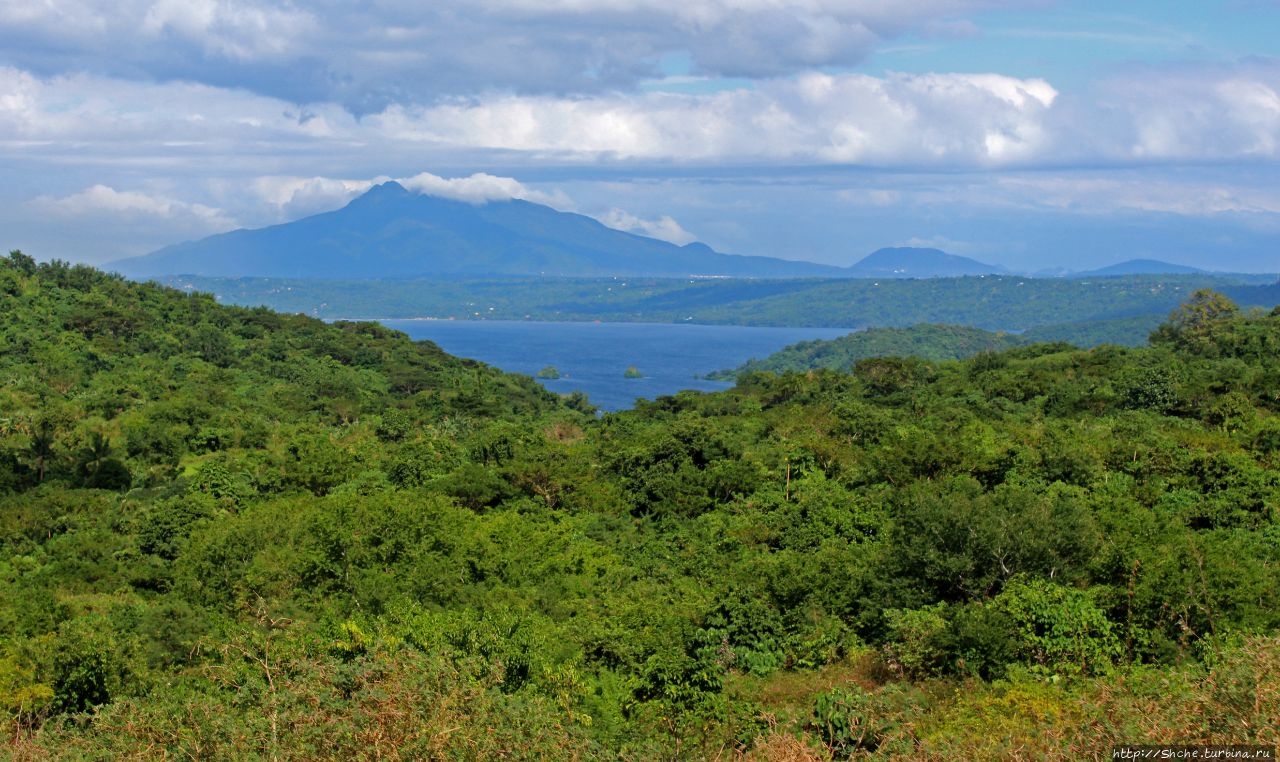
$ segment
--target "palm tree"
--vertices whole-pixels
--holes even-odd
[[[112,449],[109,438],[100,432],[92,432],[88,442],[80,452],[77,465],[86,476],[95,473],[103,462],[110,457]]]
[[[52,423],[46,420],[39,423],[32,435],[29,451],[36,463],[38,483],[43,483],[48,459],[53,456],[53,449],[55,442],[55,429]]]

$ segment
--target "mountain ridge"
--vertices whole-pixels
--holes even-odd
[[[848,269],[862,277],[890,277],[905,278],[954,277],[972,275],[990,275],[1007,273],[1004,268],[988,264],[966,257],[950,254],[935,248],[907,247],[888,247],[875,250]]]
[[[940,278],[1012,274],[1009,269],[933,248],[904,246],[879,248],[847,267],[771,257],[724,254],[699,241],[681,245],[610,227],[591,217],[516,198],[478,203],[416,193],[393,181],[376,185],[341,208],[266,227],[235,230],[168,246],[145,255],[116,261],[107,266],[129,277],[201,276],[330,279],[546,276],[565,277],[899,278]],[[1201,269],[1150,259],[1132,259],[1090,270],[1053,272],[1053,277],[1101,277],[1138,274],[1204,274]]]
[[[445,276],[619,276],[848,277],[847,269],[809,262],[719,253],[700,242],[683,246],[608,227],[593,218],[518,199],[477,204],[413,193],[393,181],[372,188],[340,209],[265,228],[233,231],[170,246],[143,256],[114,262],[109,266],[130,278],[185,274],[219,277],[367,278]]]
[[[1124,275],[1171,274],[1202,274],[1208,272],[1203,269],[1185,265],[1180,265],[1159,260],[1138,258],[1126,260],[1110,265],[1090,270],[1072,273],[1068,277],[1106,277]]]

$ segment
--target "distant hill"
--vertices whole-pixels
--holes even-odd
[[[110,268],[129,277],[152,277],[181,274],[225,277],[348,278],[539,276],[619,276],[849,277],[844,268],[770,258],[726,255],[698,243],[682,246],[609,228],[594,219],[521,200],[475,204],[416,194],[391,181],[373,188],[341,209],[262,229],[238,230],[168,247],[154,253],[113,263]]]
[[[964,359],[984,351],[1000,351],[1024,344],[1018,336],[957,325],[922,324],[908,327],[873,328],[830,340],[812,340],[791,345],[763,359],[752,359],[736,369],[719,371],[708,375],[711,379],[728,380],[748,372],[772,372],[777,373],[825,369],[848,372],[858,360],[887,356],[912,357],[935,361]]]
[[[707,375],[712,380],[733,380],[743,374],[755,372],[785,373],[824,369],[847,372],[860,360],[875,357],[911,357],[932,361],[962,360],[984,352],[997,352],[1038,343],[1062,342],[1079,347],[1091,347],[1103,344],[1126,346],[1144,346],[1150,334],[1165,318],[1155,315],[1142,316],[1041,326],[1018,335],[957,325],[919,324],[906,327],[876,327],[828,340],[818,339],[790,345],[763,359],[752,359],[737,368],[718,371]]]
[[[1203,274],[1041,279],[1003,275],[979,277],[920,278],[760,279],[620,278],[363,279],[341,280],[164,276],[158,280],[183,289],[215,293],[223,302],[305,313],[324,318],[436,318],[571,321],[582,320],[856,328],[874,326],[904,327],[921,323],[964,325],[1011,333],[1028,332],[1066,322],[1076,324],[1069,333],[1043,337],[1093,343],[1142,343],[1151,329],[1199,288],[1211,288],[1227,294],[1243,308],[1260,307],[1270,311],[1280,300],[1280,285],[1252,285],[1233,276]],[[1117,333],[1114,320],[1145,318]],[[1079,340],[1082,325],[1099,324]]]
[[[931,248],[896,247],[878,249],[849,268],[849,272],[859,277],[926,278],[997,274],[1005,272],[1003,268],[961,256],[949,254],[940,250]]]
[[[1224,294],[1242,306],[1263,306],[1271,310],[1273,305],[1280,305],[1280,281],[1269,284],[1244,284],[1225,286],[1219,289]]]
[[[1206,272],[1198,268],[1149,259],[1132,259],[1101,268],[1083,272],[1073,273],[1071,277],[1102,277],[1126,275],[1188,274],[1198,274]]]

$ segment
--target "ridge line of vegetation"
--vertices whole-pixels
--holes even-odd
[[[1019,332],[1056,324],[1110,321],[1146,316],[1155,324],[1198,289],[1213,288],[1247,307],[1280,304],[1280,288],[1261,276],[1141,275],[1083,279],[1047,279],[997,275],[923,279],[814,279],[506,278],[459,280],[310,280],[304,279],[167,277],[164,283],[216,293],[228,304],[259,305],[331,319],[355,315],[388,319],[435,317],[463,319],[692,323],[804,327],[903,327],[923,323],[967,325],[994,331]]]
[[[1021,334],[1014,334],[956,325],[922,324],[901,328],[874,327],[834,339],[808,340],[786,347],[763,359],[752,359],[737,368],[717,371],[706,375],[708,379],[730,381],[745,373],[762,372],[796,372],[820,369],[850,371],[859,360],[877,357],[913,357],[937,362],[967,359],[983,352],[994,352],[1041,343],[1061,342],[1084,349],[1104,344],[1127,346],[1142,346],[1163,320],[1150,315],[1113,320],[1041,326]]]

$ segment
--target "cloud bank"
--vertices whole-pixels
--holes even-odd
[[[76,71],[141,81],[189,81],[242,90],[298,103],[336,102],[358,114],[380,111],[392,102],[426,103],[442,96],[498,91],[532,94],[598,93],[633,87],[637,82],[670,74],[670,60],[678,56],[689,75],[773,77],[819,67],[852,66],[862,62],[877,43],[916,30],[930,30],[957,24],[956,15],[986,8],[1034,3],[996,3],[991,0],[789,0],[687,0],[679,3],[666,0],[496,0],[484,3],[338,3],[246,2],[242,0],[119,0],[110,4],[81,0],[52,3],[11,3],[0,10],[0,41],[9,63],[39,73]]]
[[[500,152],[530,161],[692,161],[764,165],[799,163],[914,168],[969,168],[1060,166],[1069,163],[1280,159],[1280,61],[1257,61],[1238,66],[1137,73],[1103,82],[1095,97],[1063,96],[1047,81],[990,74],[861,75],[812,73],[758,82],[755,86],[704,94],[641,92],[568,97],[503,95],[483,96],[418,107],[397,104],[358,120],[334,103],[300,108],[263,96],[189,83],[145,84],[91,76],[44,77],[10,67],[0,69],[0,155],[72,155],[87,162],[188,162],[205,155],[230,163],[260,166],[262,154],[277,163],[323,156],[327,162],[366,155],[374,144],[393,158],[460,152]],[[458,194],[484,194],[485,178],[478,178]]]
[[[199,226],[210,232],[218,232],[235,227],[235,222],[217,209],[200,204],[190,204],[162,196],[130,191],[119,191],[106,185],[95,185],[82,191],[60,198],[40,196],[25,205],[33,213],[64,219],[106,218],[136,222],[163,220]]]
[[[765,81],[757,87],[699,96],[662,93],[575,99],[509,96],[417,109],[396,106],[365,121],[393,139],[557,155],[627,159],[763,161],[885,165],[989,165],[1034,159],[1050,147],[1045,124],[1057,93],[1047,82],[988,75],[871,76],[810,74],[790,79]]]

